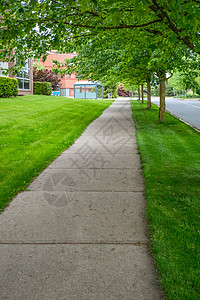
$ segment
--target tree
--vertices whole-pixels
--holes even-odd
[[[92,80],[100,80],[107,85],[110,81],[110,84],[119,82],[121,83],[130,90],[134,89],[136,85],[144,84],[148,81],[149,82],[148,97],[148,108],[151,108],[150,87],[151,75],[153,71],[148,67],[149,59],[150,61],[152,51],[151,47],[151,43],[147,42],[147,47],[145,44],[144,38],[138,31],[134,39],[135,43],[131,45],[127,44],[126,36],[120,33],[116,36],[113,37],[111,33],[107,32],[101,40],[91,39],[86,42],[71,49],[72,52],[76,49],[79,55],[73,58],[74,59],[67,60],[65,64],[61,64],[55,61],[55,71],[60,72],[64,74],[66,72],[70,74],[76,72],[79,78],[88,78]],[[65,66],[65,69],[59,69]],[[141,45],[141,38],[143,42]]]
[[[164,102],[164,72],[174,71],[177,67],[177,57],[182,54],[184,48],[200,54],[200,43],[199,39],[200,25],[200,0],[178,0],[174,1],[152,0],[145,0],[141,1],[131,0],[124,1],[118,0],[79,0],[75,1],[53,0],[33,0],[17,1],[5,0],[0,7],[1,25],[3,29],[0,33],[0,39],[2,43],[2,49],[0,53],[0,57],[13,60],[17,57],[16,69],[20,67],[28,56],[47,58],[45,53],[51,49],[66,52],[74,50],[79,52],[79,46],[85,46],[95,39],[99,42],[98,48],[99,52],[98,58],[93,57],[93,70],[89,61],[82,61],[88,68],[93,77],[98,75],[106,81],[110,75],[115,82],[121,82],[119,76],[123,77],[123,83],[133,81],[138,84],[142,84],[146,81],[145,74],[151,77],[156,73],[163,85],[161,89]],[[125,57],[127,61],[127,66],[131,67],[131,62],[139,60],[137,64],[140,74],[135,71],[125,75],[121,73],[126,67]],[[104,51],[106,48],[104,43],[108,43],[111,35],[117,40],[118,48],[109,48],[108,53]],[[132,61],[130,53],[135,50],[140,44],[139,59],[136,52]],[[92,43],[89,47],[91,53],[98,54]],[[100,67],[97,60],[102,56],[105,63]],[[146,60],[144,53],[141,49],[142,45],[147,53]],[[95,67],[99,68],[100,72],[94,72]],[[142,61],[146,61],[146,65],[144,67]],[[82,67],[80,63],[77,69]],[[121,39],[122,44],[118,44]],[[123,50],[122,45],[126,45]],[[124,49],[128,51],[126,55]]]
[[[164,122],[165,118],[165,87],[166,81],[169,77],[167,73],[171,74],[177,69],[183,68],[184,64],[184,55],[189,55],[187,48],[179,45],[179,43],[173,51],[164,40],[158,47],[153,40],[149,42],[149,36],[143,33],[137,32],[136,33],[133,44],[127,44],[126,35],[119,34],[114,37],[108,32],[103,35],[100,41],[92,38],[83,44],[76,46],[78,55],[72,59],[66,61],[65,65],[66,69],[60,72],[67,72],[71,73],[76,72],[80,76],[94,80],[107,81],[110,77],[113,81],[122,83],[126,86],[129,85],[142,85],[147,81],[148,91],[148,103],[147,107],[151,108],[150,91],[150,82],[156,75],[161,86],[160,91],[160,97],[159,120]],[[140,99],[140,92],[138,92],[139,97]],[[58,64],[58,68],[62,65]]]
[[[178,72],[177,70],[171,79],[170,77],[169,84],[176,92],[181,91],[186,91],[186,95],[188,89],[192,89],[193,91],[193,95],[194,97],[194,92],[197,87],[198,89],[198,77],[200,74],[200,60],[199,56],[194,55],[190,55],[190,57],[188,58],[184,58],[183,61],[183,66]]]
[[[118,89],[117,85],[114,85],[106,86],[104,84],[103,89],[103,97],[104,99],[108,98],[108,94],[110,93],[112,94],[112,98],[116,98],[118,94]],[[101,90],[97,90],[97,97],[101,98],[102,94],[102,91]]]
[[[57,90],[59,88],[59,84],[60,80],[58,76],[52,70],[44,69],[38,69],[35,67],[34,66],[33,73],[33,81],[44,82],[50,82],[52,86],[52,90]]]
[[[40,70],[44,70],[45,68],[45,66],[41,65],[37,62],[33,62],[33,69]]]
[[[117,0],[52,0],[27,0],[21,1],[1,0],[0,7],[1,22],[0,41],[2,46],[0,57],[14,60],[16,56],[20,65],[28,56],[40,57],[48,51],[54,49],[60,51],[67,52],[69,43],[84,43],[87,38],[94,37],[101,39],[105,32],[109,31],[116,35],[120,30],[126,35],[128,44],[132,40],[132,36],[136,30],[149,34],[158,46],[164,39],[171,49],[178,43],[186,45],[189,49],[200,54],[200,15],[200,0],[178,0],[174,1],[152,0],[129,0],[125,1]],[[11,51],[16,48],[15,54]]]

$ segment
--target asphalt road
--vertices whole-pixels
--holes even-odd
[[[184,121],[200,130],[200,101],[196,100],[179,100],[175,98],[166,98],[166,109],[171,113],[182,119]],[[159,105],[159,97],[152,97],[152,102]]]

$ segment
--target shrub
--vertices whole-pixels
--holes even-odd
[[[0,77],[0,96],[1,98],[5,98],[13,96],[16,96],[18,93],[18,83],[17,79],[13,78],[5,77]]]
[[[52,91],[51,83],[49,82],[33,82],[33,94],[42,95],[51,95]]]
[[[59,86],[59,82],[61,81],[57,75],[51,70],[45,69],[44,66],[42,70],[41,67],[43,66],[38,65],[33,68],[33,78],[34,82],[50,82],[53,90],[55,91],[58,90]]]
[[[120,84],[118,90],[118,95],[122,97],[130,97],[130,92],[126,90],[125,89],[122,84]]]

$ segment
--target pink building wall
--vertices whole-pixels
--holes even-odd
[[[56,60],[62,63],[64,63],[66,59],[68,59],[72,58],[77,55],[76,53],[60,54],[53,50],[52,50],[47,57],[48,58],[44,61],[46,62],[42,62],[42,59],[40,59],[39,64],[42,65],[49,70],[51,70],[53,67],[53,60]],[[69,91],[69,95],[67,96],[73,97],[74,95],[74,83],[78,81],[76,74],[72,73],[74,74],[69,75],[59,76],[60,80],[61,78],[60,85],[60,89],[64,91],[65,90],[67,90],[67,94]],[[64,68],[66,67],[62,67],[60,68]]]

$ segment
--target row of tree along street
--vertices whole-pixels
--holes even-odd
[[[200,98],[200,80],[199,71],[197,70],[192,70],[194,71],[180,72],[175,72],[171,78],[166,82],[166,87],[165,92],[166,96],[171,97],[175,97],[196,98]],[[143,91],[145,95],[147,92],[147,87],[142,84],[138,87],[138,91],[134,90],[132,95],[139,95],[139,100],[141,97],[142,101],[144,98]],[[156,81],[151,83],[151,91],[152,95],[157,96],[159,96],[160,92],[160,86],[158,85],[158,81]]]
[[[178,72],[187,77],[193,76],[195,78],[199,76],[200,33],[200,1],[184,0],[169,1],[155,0],[144,0],[140,1],[132,0],[125,1],[117,0],[91,0],[63,1],[46,0],[40,1],[35,0],[15,1],[7,0],[2,2],[0,7],[1,25],[0,37],[2,48],[0,52],[0,58],[10,60],[17,58],[16,70],[20,68],[27,57],[40,58],[43,54],[44,60],[47,52],[52,49],[62,52],[77,52],[78,56],[66,62],[66,72],[70,73],[75,72],[82,78],[101,81],[107,85],[112,85],[120,82],[130,90],[137,85],[147,85],[147,108],[151,108],[151,83],[157,81],[160,85],[160,98],[159,121],[165,121],[165,90],[166,82],[173,74]],[[58,62],[54,69],[59,70],[60,66]]]

